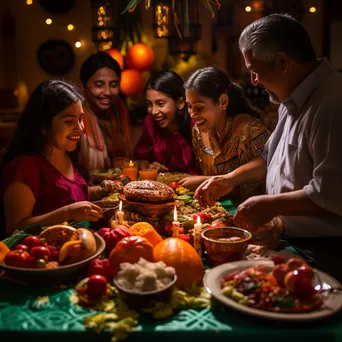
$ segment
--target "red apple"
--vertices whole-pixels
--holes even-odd
[[[39,237],[35,236],[27,236],[21,243],[25,245],[30,249],[36,246],[40,246],[41,245],[41,241]]]
[[[314,272],[311,267],[304,265],[297,269],[286,274],[284,281],[284,283],[285,287],[292,293],[296,293],[294,294],[305,292],[308,288],[313,289],[312,283],[314,278]]]
[[[305,265],[305,263],[302,259],[298,258],[292,258],[288,260],[287,263],[289,270],[290,271],[292,271],[302,266],[303,265]]]
[[[51,253],[49,248],[42,246],[35,246],[30,249],[30,255],[35,258],[38,259],[45,259],[45,261],[49,261],[50,257],[51,257]]]

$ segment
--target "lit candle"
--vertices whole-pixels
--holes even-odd
[[[174,209],[174,213],[173,230],[173,237],[178,237],[179,235],[180,222],[178,221],[177,216],[177,209],[175,204]]]
[[[129,177],[131,181],[135,181],[137,177],[138,171],[137,164],[130,160],[130,162],[124,165],[123,169],[122,170],[122,175],[128,176]]]
[[[202,225],[201,220],[199,214],[197,217],[197,223],[195,224],[194,225],[193,235],[194,239],[194,248],[201,257],[202,253],[202,248],[201,237]]]
[[[122,224],[123,222],[124,216],[124,212],[122,211],[122,207],[123,205],[121,199],[119,205],[119,209],[116,213],[116,217],[118,222],[118,224]]]

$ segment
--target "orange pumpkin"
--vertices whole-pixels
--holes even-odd
[[[136,223],[130,227],[130,231],[133,235],[142,236],[146,238],[153,246],[155,246],[160,242],[162,241],[162,237],[159,234],[153,227],[152,225],[146,222],[140,222]]]
[[[142,43],[137,43],[130,47],[127,52],[126,59],[127,66],[132,69],[140,70],[144,70],[149,69],[152,67],[154,60],[154,55],[153,51],[151,47]]]
[[[154,261],[153,254],[153,247],[151,243],[145,238],[140,236],[129,236],[131,237],[126,237],[119,241],[115,247],[110,254],[109,260],[111,267],[115,275],[119,269],[119,265],[124,262],[132,263],[137,263],[141,257],[148,261],[152,262]]]
[[[141,72],[137,70],[129,69],[125,69],[127,70],[123,70],[122,75],[121,73],[120,88],[122,93],[127,96],[134,96],[139,94],[143,92],[144,86],[144,80]]]
[[[194,248],[187,242],[178,238],[167,238],[155,246],[153,253],[155,261],[163,261],[167,265],[175,268],[177,275],[177,285],[180,287],[184,287],[191,286],[192,284],[201,280],[203,276],[203,264],[201,259]]]
[[[114,48],[112,48],[107,50],[104,52],[108,53],[111,57],[117,61],[121,69],[122,70],[124,66],[124,58],[120,52],[120,51]]]

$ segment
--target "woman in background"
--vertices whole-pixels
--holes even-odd
[[[162,71],[151,77],[147,83],[145,89],[145,94],[147,103],[148,115],[144,122],[141,136],[135,147],[133,154],[134,159],[143,160],[148,160],[151,168],[155,168],[161,171],[178,172],[197,174],[198,170],[194,157],[191,140],[191,120],[188,114],[185,99],[185,93],[182,78],[176,73],[172,71]]]
[[[201,168],[202,176],[188,177],[179,182],[186,187],[195,188],[204,181],[212,176],[228,173],[251,160],[262,153],[270,134],[257,118],[258,114],[249,104],[242,94],[241,88],[230,81],[229,77],[221,70],[214,67],[208,67],[195,71],[185,83],[186,99],[191,117],[195,122],[192,133],[194,151]],[[262,192],[264,188],[260,185],[246,185],[242,187],[237,195],[243,199]]]
[[[82,65],[80,71],[80,78],[83,84],[84,94],[86,101],[84,105],[84,134],[81,140],[81,151],[82,161],[89,171],[97,169],[105,169],[112,168],[114,158],[121,157],[130,157],[131,153],[131,147],[130,132],[128,112],[123,101],[119,98],[119,90],[121,74],[121,70],[119,64],[108,54],[104,52],[99,52],[90,56]]]
[[[35,89],[19,119],[17,129],[2,161],[1,168],[2,173],[0,190],[3,214],[1,229],[3,234],[6,227],[6,235],[10,235],[16,230],[30,225],[37,224],[44,226],[58,224],[71,220],[84,221],[82,220],[97,221],[102,217],[102,209],[89,201],[88,187],[86,182],[87,172],[79,161],[78,143],[83,133],[84,125],[83,120],[84,114],[82,106],[83,97],[76,86],[61,80],[50,80],[41,83]],[[92,187],[90,195],[94,194],[94,189],[99,191],[100,187]]]

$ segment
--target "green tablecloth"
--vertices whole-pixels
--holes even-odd
[[[296,341],[304,339],[321,342],[342,341],[342,314],[340,313],[328,319],[304,324],[286,323],[263,320],[254,317],[250,317],[224,307],[220,304],[213,301],[211,310],[183,310],[166,320],[152,320],[149,315],[140,317],[139,331],[131,333],[128,340],[151,341],[184,341],[191,339],[198,341],[218,340],[243,341]],[[48,342],[59,341],[67,342],[79,340],[83,342],[97,340],[110,341],[111,334],[102,333],[98,335],[93,332],[84,330],[83,318],[94,313],[83,309],[70,302],[69,297],[73,292],[72,288],[61,289],[56,287],[45,285],[25,285],[13,283],[3,279],[0,282],[0,342],[21,339],[26,341],[48,340]],[[223,200],[221,205],[234,214],[236,208],[230,200]],[[48,296],[49,300],[46,304],[37,307],[37,297]]]
[[[232,214],[234,215],[236,212],[236,207],[230,199],[224,199],[220,201],[221,205],[228,211]]]
[[[167,320],[153,320],[146,316],[140,319],[139,331],[130,334],[129,340],[157,341],[174,340],[180,341],[192,338],[203,341],[223,339],[233,341],[296,341],[306,338],[312,341],[326,342],[331,341],[342,341],[342,314],[338,314],[327,320],[303,324],[285,323],[263,320],[247,316],[213,303],[213,309],[197,311],[193,310],[184,310]],[[69,297],[73,290],[69,288],[64,290],[47,286],[38,285],[34,286],[14,284],[0,279],[0,341],[8,341],[22,337],[26,341],[36,340],[61,341],[65,342],[79,340],[83,342],[93,340],[96,334],[85,330],[82,318],[93,313],[76,306],[69,301]],[[36,303],[38,296],[49,296],[49,302],[37,308]],[[105,341],[110,341],[110,334],[103,333],[95,338]]]

